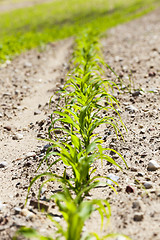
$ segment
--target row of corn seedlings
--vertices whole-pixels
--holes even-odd
[[[52,220],[57,227],[57,231],[54,238],[42,236],[33,229],[25,228],[21,228],[18,233],[30,238],[47,239],[64,239],[69,240],[92,239],[104,239],[118,235],[114,234],[109,234],[101,238],[95,233],[86,233],[82,231],[86,220],[91,216],[92,212],[98,210],[103,224],[104,217],[109,219],[111,214],[110,205],[106,200],[94,199],[88,200],[86,198],[92,189],[99,186],[104,182],[106,183],[107,176],[100,176],[96,174],[96,163],[103,164],[104,161],[109,162],[122,170],[120,165],[113,160],[106,152],[111,151],[117,153],[125,164],[127,166],[126,162],[120,154],[113,149],[103,147],[103,140],[95,131],[103,124],[113,127],[117,135],[120,133],[119,124],[123,125],[119,114],[114,106],[118,104],[117,100],[108,92],[115,84],[109,81],[104,78],[104,70],[106,66],[100,53],[100,48],[98,40],[98,33],[89,30],[80,35],[76,40],[76,47],[74,53],[72,62],[74,67],[68,76],[68,79],[61,93],[61,97],[64,103],[63,107],[59,105],[51,116],[51,124],[49,128],[49,138],[45,140],[51,143],[43,160],[47,162],[48,167],[47,171],[35,177],[31,182],[29,187],[29,191],[35,181],[45,175],[46,179],[39,190],[39,198],[42,187],[47,183],[56,181],[61,184],[62,190],[50,197],[54,200],[66,223],[66,227],[57,222],[52,217]],[[52,171],[53,167],[59,162],[63,162],[65,168],[62,175],[58,175]],[[53,139],[53,135],[55,136],[58,130],[66,137],[62,139],[57,136]],[[110,112],[115,112],[117,117],[110,116]],[[105,116],[101,118],[101,112],[106,112]],[[69,170],[71,177],[66,176]],[[52,156],[53,162],[48,161]]]

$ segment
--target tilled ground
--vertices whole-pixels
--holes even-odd
[[[111,152],[114,159],[124,167],[124,171],[120,171],[111,165],[104,163],[103,168],[99,165],[98,171],[107,176],[118,177],[117,195],[107,187],[94,190],[90,198],[101,198],[110,200],[112,211],[111,223],[103,230],[103,234],[110,232],[115,232],[127,234],[134,240],[140,239],[145,240],[160,240],[160,167],[160,48],[160,9],[142,18],[109,30],[107,38],[102,40],[102,47],[106,62],[112,67],[122,80],[119,91],[115,89],[114,94],[120,102],[119,111],[128,131],[122,128],[122,132],[124,136],[124,142],[121,138],[117,139],[113,131],[106,126],[98,130],[104,139],[104,145],[115,149],[123,155],[129,166],[128,171],[121,160]],[[37,211],[37,203],[34,199],[41,181],[34,186],[30,194],[32,201],[28,201],[27,210],[22,210],[30,181],[35,174],[35,170],[45,154],[45,142],[36,140],[36,138],[45,138],[50,121],[50,113],[56,108],[59,97],[53,93],[63,86],[65,74],[68,70],[68,60],[71,56],[72,39],[48,46],[45,52],[39,53],[33,50],[17,58],[12,62],[2,66],[0,70],[0,117],[1,121],[0,128],[0,183],[0,239],[11,239],[16,229],[23,225],[36,227],[42,234],[55,232],[50,221],[46,219],[45,214]],[[46,202],[46,198],[60,186],[47,185],[42,192],[42,202],[46,208],[58,221],[62,221],[53,202]],[[95,213],[86,226],[87,230],[100,232],[100,217]],[[62,173],[63,165],[59,164],[52,170],[58,173]],[[115,78],[114,74],[107,69],[106,77],[111,80]],[[51,95],[53,95],[51,110],[48,104]],[[40,173],[46,169],[45,163],[39,171]],[[153,171],[150,171],[151,163]]]

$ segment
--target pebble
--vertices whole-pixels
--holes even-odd
[[[57,134],[61,134],[63,132],[59,129],[54,129],[54,133]]]
[[[32,206],[35,208],[39,209],[40,207],[41,210],[45,210],[47,213],[49,206],[43,202],[39,201],[35,199],[31,199],[30,204]]]
[[[0,111],[0,118],[4,117],[3,116],[3,115]]]
[[[147,170],[150,171],[155,171],[160,168],[160,166],[155,160],[151,160],[148,165]]]
[[[144,216],[145,215],[141,212],[137,212],[136,214],[135,212],[134,219],[133,217],[134,221],[139,222],[143,220]]]
[[[45,139],[46,138],[44,134],[40,133],[38,133],[37,136],[38,138]]]
[[[141,209],[141,205],[139,201],[135,201],[134,203],[133,201],[132,208],[135,209],[140,210]]]
[[[156,73],[154,72],[150,72],[149,71],[148,76],[152,77],[156,76]]]
[[[147,152],[143,152],[140,156],[142,157],[140,158],[145,158],[147,156]]]
[[[18,133],[13,136],[13,140],[22,140],[23,139],[23,135],[19,133]]]
[[[136,176],[141,177],[143,177],[145,174],[142,172],[138,172]]]
[[[54,217],[54,221],[59,222],[61,221],[61,218],[59,217]]]
[[[134,97],[138,97],[137,96],[141,95],[141,91],[136,91],[132,93],[133,98]]]
[[[119,178],[119,177],[111,173],[107,175],[108,178],[110,178],[110,179],[107,179],[107,183],[111,185],[114,184],[114,182],[117,182]],[[112,180],[114,180],[112,181]],[[113,182],[113,181],[115,181]],[[111,179],[111,180],[110,180]]]
[[[24,158],[26,159],[31,157],[35,157],[36,155],[36,153],[34,152],[27,152],[29,153],[25,154]]]
[[[157,197],[160,197],[160,192],[159,189],[156,193]]]
[[[126,192],[129,193],[134,193],[134,191],[133,187],[132,187],[128,185],[126,188]]]
[[[41,151],[42,153],[46,152],[49,147],[51,147],[51,144],[46,144]]]
[[[137,167],[132,167],[130,168],[132,172],[137,172],[138,171]]]
[[[4,130],[5,129],[9,131],[11,131],[11,126],[4,126]]]
[[[144,185],[145,189],[151,189],[152,187],[152,183],[150,182],[146,182],[142,185]]]
[[[142,130],[141,128],[140,134],[145,134],[146,132],[147,131],[143,128]]]
[[[28,68],[32,67],[32,63],[28,62],[25,62],[23,66],[25,67],[23,68]]]
[[[105,134],[102,139],[104,141],[106,141],[108,137],[108,134]]]
[[[34,115],[40,115],[41,113],[41,111],[38,111],[38,110],[34,112]]]
[[[4,168],[7,167],[8,163],[7,165],[7,162],[3,161],[4,162],[0,162],[0,168]]]
[[[36,215],[27,209],[26,208],[22,209],[21,214],[21,215],[26,217],[27,220],[33,220],[33,219],[35,216]]]
[[[42,187],[41,190],[41,194],[43,194],[48,190],[46,188]]]
[[[22,209],[19,207],[14,207],[15,214],[17,214],[21,213]]]
[[[118,108],[116,109],[119,114],[123,113],[122,112],[122,110]]]
[[[32,161],[26,161],[28,162],[24,163],[23,167],[30,167],[32,165]]]
[[[130,106],[126,106],[125,109],[126,110],[130,112],[130,113],[134,113],[138,111],[138,109],[132,105],[128,105]]]
[[[115,56],[115,61],[118,62],[123,61],[123,58],[119,56]]]

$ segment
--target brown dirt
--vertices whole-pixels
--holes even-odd
[[[124,168],[124,172],[120,171],[114,167],[104,163],[103,167],[98,170],[107,176],[110,172],[119,177],[118,181],[119,187],[116,187],[118,194],[116,195],[112,190],[107,187],[97,189],[92,192],[91,198],[100,197],[104,199],[108,199],[111,204],[112,212],[111,222],[107,227],[103,229],[103,234],[110,232],[115,232],[127,234],[134,240],[160,240],[160,169],[153,171],[148,171],[147,167],[150,160],[154,160],[160,163],[160,27],[159,23],[160,19],[160,10],[156,10],[140,19],[135,20],[131,22],[112,29],[108,32],[108,37],[102,40],[102,45],[106,62],[110,65],[123,80],[123,84],[122,89],[114,92],[120,103],[121,116],[128,130],[127,134],[123,128],[124,143],[121,138],[117,140],[113,131],[107,132],[106,127],[99,130],[102,136],[106,135],[105,146],[111,146],[120,152],[125,158],[129,166],[128,170]],[[43,233],[53,233],[52,223],[45,219],[45,214],[40,212],[29,205],[27,207],[35,213],[34,217],[32,221],[19,214],[15,214],[15,207],[23,207],[29,182],[34,175],[34,171],[43,157],[43,152],[44,142],[35,140],[37,136],[43,138],[46,133],[49,122],[50,113],[56,108],[57,97],[53,92],[63,84],[63,79],[68,69],[68,59],[71,55],[71,49],[72,41],[70,39],[48,46],[45,52],[39,53],[34,50],[19,57],[14,60],[9,65],[3,66],[0,70],[0,81],[1,85],[0,102],[1,123],[0,128],[1,133],[0,138],[0,162],[5,161],[8,165],[4,168],[0,168],[0,179],[1,183],[0,188],[0,202],[5,205],[0,211],[0,239],[5,240],[11,239],[11,237],[17,228],[22,225],[33,226]],[[86,225],[87,230],[92,230],[99,232],[100,218],[95,214]],[[54,207],[53,203],[44,203],[49,205],[49,211],[56,216],[57,211]],[[12,139],[15,133],[23,133],[23,139],[18,141]],[[47,197],[50,193],[51,187],[49,184],[42,195]],[[52,102],[52,109],[48,108],[49,97],[54,94]],[[33,198],[40,183],[38,182],[31,192]],[[108,69],[106,74],[108,79],[112,79],[115,77]],[[64,165],[58,165],[54,170],[58,172],[62,171]],[[37,154],[28,158],[24,157],[29,152],[34,152]],[[151,189],[144,189],[144,183],[151,183]],[[139,221],[135,221],[137,212],[140,216]],[[117,161],[123,165],[117,156],[113,156]],[[129,190],[133,190],[132,194],[126,191],[127,185]],[[136,108],[133,112],[127,107]],[[45,169],[45,165],[38,171],[40,172]],[[52,190],[56,190],[56,185]]]

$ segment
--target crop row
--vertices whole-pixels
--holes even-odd
[[[107,200],[97,199],[88,199],[87,197],[92,189],[102,186],[102,183],[106,185],[108,177],[96,174],[97,169],[95,164],[101,164],[105,161],[110,163],[121,169],[123,168],[112,158],[106,153],[112,151],[119,155],[123,162],[127,165],[121,154],[112,149],[104,147],[102,138],[95,131],[102,125],[114,128],[116,134],[121,134],[119,125],[123,125],[119,114],[114,106],[118,104],[117,100],[109,93],[113,86],[115,87],[115,83],[109,81],[104,78],[106,65],[101,55],[99,43],[98,33],[90,30],[87,30],[76,39],[76,45],[72,61],[73,69],[68,76],[69,77],[64,87],[61,91],[61,100],[57,109],[51,116],[51,124],[49,128],[49,138],[45,140],[48,141],[50,145],[43,160],[47,162],[48,167],[47,171],[35,177],[31,182],[29,187],[29,191],[34,183],[43,176],[45,179],[39,191],[39,197],[42,187],[49,182],[58,182],[61,186],[61,191],[51,196],[51,200],[55,202],[66,223],[65,227],[52,218],[52,220],[57,227],[57,231],[54,238],[41,236],[38,232],[32,229],[24,227],[19,230],[17,234],[21,234],[28,238],[47,239],[64,239],[68,240],[97,239],[105,239],[117,236],[119,234],[109,234],[101,238],[95,233],[87,233],[83,231],[86,220],[90,218],[91,214],[95,211],[99,212],[101,219],[102,227],[105,218],[109,219],[111,215],[111,211],[110,206]],[[65,166],[63,173],[59,175],[51,170],[59,162]],[[55,136],[57,132],[62,132],[64,139]],[[115,112],[117,117],[113,117],[109,112]],[[103,118],[102,115],[103,111],[107,112]],[[70,171],[70,177],[68,177],[67,171]],[[47,159],[54,159],[52,162]],[[126,235],[124,238],[129,239]],[[114,187],[110,185],[115,191]]]

